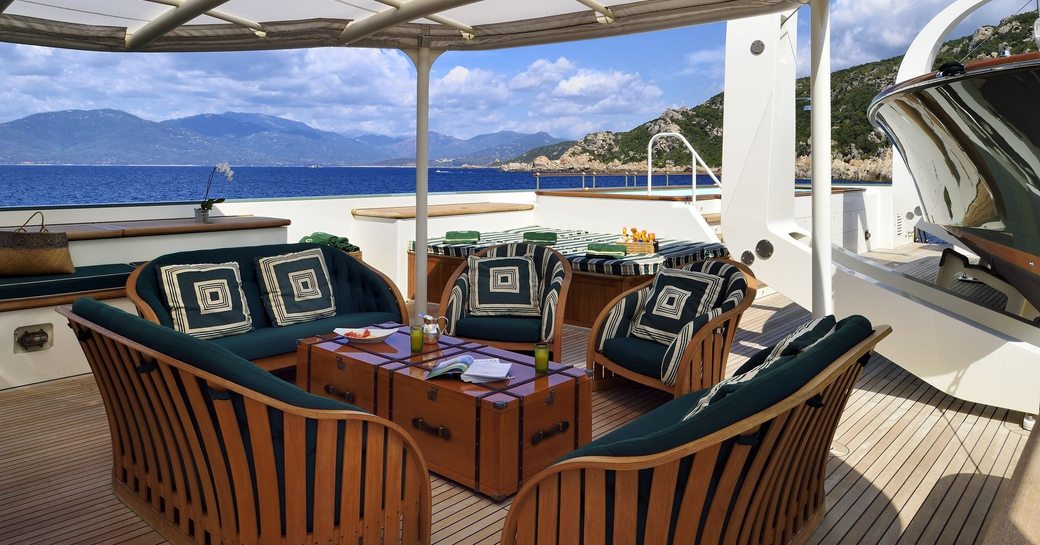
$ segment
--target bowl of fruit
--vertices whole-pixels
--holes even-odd
[[[383,342],[397,330],[391,329],[370,328],[337,328],[333,331],[339,335],[346,338],[351,342],[362,343],[374,343]]]

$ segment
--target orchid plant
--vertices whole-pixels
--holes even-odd
[[[214,166],[208,178],[205,195],[203,200],[200,204],[200,208],[207,211],[212,209],[213,205],[224,202],[225,198],[209,198],[210,191],[213,183],[214,177],[219,173],[223,175],[230,183],[233,180],[234,174],[228,163],[225,161]]]

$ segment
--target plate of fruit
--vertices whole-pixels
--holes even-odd
[[[346,338],[351,342],[362,343],[374,343],[383,342],[392,334],[397,330],[393,329],[383,329],[370,327],[368,328],[337,328],[333,331],[339,335]]]

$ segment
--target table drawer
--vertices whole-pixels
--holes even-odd
[[[331,352],[315,351],[311,355],[308,391],[320,395],[341,401],[345,401],[374,414],[378,413],[375,392],[377,368],[369,364],[356,362]]]
[[[577,433],[581,424],[575,420],[576,412],[576,400],[575,381],[553,376],[549,379],[560,383],[548,389],[536,392],[525,397],[522,404],[521,457],[522,479],[525,480],[547,467],[554,461],[575,449],[577,445]]]
[[[392,420],[407,430],[416,441],[430,467],[438,473],[469,487],[476,487],[477,413],[477,398],[430,382],[412,379],[395,374],[392,386]]]

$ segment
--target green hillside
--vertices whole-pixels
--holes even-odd
[[[677,128],[693,145],[709,165],[721,165],[722,141],[723,94],[719,94],[692,108],[669,109],[657,118],[625,132],[593,133],[584,137],[568,149],[562,149],[567,142],[530,151],[510,161],[529,164],[535,157],[542,155],[554,160],[566,155],[575,157],[584,155],[603,164],[645,162],[647,142],[652,135]],[[885,155],[890,146],[886,138],[872,127],[866,117],[866,111],[873,98],[883,89],[894,83],[901,56],[839,70],[832,75],[833,154],[837,157],[848,159],[880,158]],[[1032,35],[1032,25],[1037,16],[1036,11],[1003,19],[997,26],[982,27],[972,35],[948,41],[941,47],[935,66],[951,61],[968,61],[997,56],[1006,46],[1014,54],[1037,50]],[[804,156],[809,154],[809,129],[811,112],[805,109],[807,101],[796,101],[797,155]],[[655,167],[674,165],[688,165],[689,157],[684,147],[675,143],[663,143],[661,151],[654,154]],[[809,77],[796,80],[796,97],[809,97]]]

